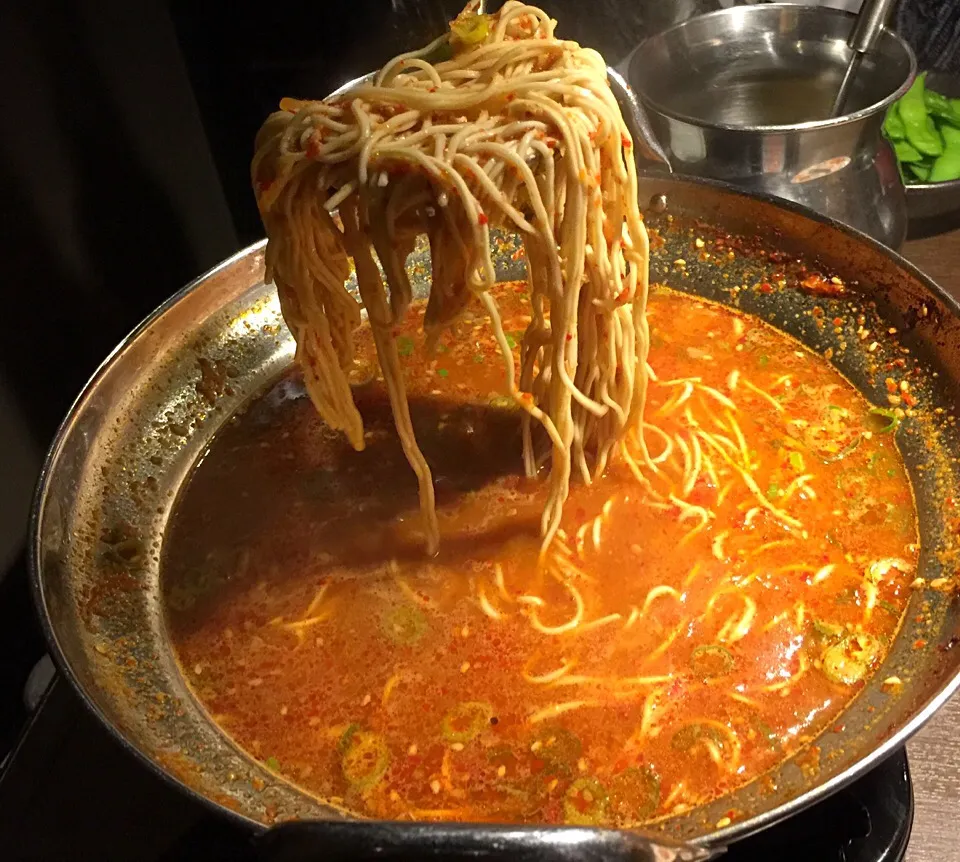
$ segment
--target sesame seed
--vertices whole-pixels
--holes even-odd
[[[470,668],[470,662],[466,661],[461,665],[460,670],[461,673],[466,673]]]
[[[505,776],[506,772],[506,765],[502,765],[498,768],[497,773],[498,777],[502,778]]]
[[[362,706],[366,706],[370,704],[372,698],[370,694],[366,694],[363,699],[362,702]]]
[[[451,749],[458,752],[464,750],[464,746],[463,743],[458,742],[451,744]]]
[[[717,821],[716,826],[717,829],[722,829],[731,824],[731,819],[728,817],[724,817]]]
[[[441,786],[439,780],[433,780],[430,785],[431,790],[435,795],[440,793]]]
[[[415,756],[418,752],[418,748],[416,744],[411,744],[408,750],[408,756]]]

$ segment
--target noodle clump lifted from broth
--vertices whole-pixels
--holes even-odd
[[[533,476],[540,465],[531,420],[542,425],[551,442],[550,485],[540,528],[546,548],[557,532],[574,468],[587,483],[618,453],[640,477],[638,461],[653,468],[640,433],[647,383],[648,238],[638,207],[632,142],[607,79],[606,65],[599,53],[554,36],[555,21],[538,8],[510,0],[493,16],[462,12],[445,35],[422,50],[396,56],[375,75],[324,101],[285,100],[260,130],[251,172],[268,238],[267,261],[314,405],[330,427],[344,431],[355,450],[364,449],[364,427],[348,381],[362,308],[345,286],[353,263],[404,452],[417,477],[428,548],[433,553],[440,542],[431,472],[414,436],[395,336],[413,298],[404,263],[419,234],[429,238],[433,272],[424,325],[429,342],[455,324],[475,295],[486,309],[505,363],[509,394],[523,412],[523,455],[526,474]],[[527,260],[531,320],[524,333],[517,368],[492,290],[496,281],[490,246],[492,227],[521,235]]]

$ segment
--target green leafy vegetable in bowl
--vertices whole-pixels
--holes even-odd
[[[906,94],[888,109],[883,126],[884,134],[893,146],[904,181],[908,183],[937,183],[960,179],[960,99],[950,98],[926,88],[926,72],[918,76]]]

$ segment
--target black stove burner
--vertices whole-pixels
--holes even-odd
[[[84,709],[66,683],[58,679],[46,696],[0,774],[0,844],[5,859],[39,861],[83,858],[114,860],[233,862],[270,862],[242,829],[212,814],[164,783],[133,759]],[[904,857],[913,819],[913,797],[905,751],[900,750],[858,781],[818,805],[765,832],[734,845],[722,859],[732,862],[898,862]],[[306,862],[325,858],[323,842],[318,839],[316,848],[300,843],[297,853],[282,858]]]

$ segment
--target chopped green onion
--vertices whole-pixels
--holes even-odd
[[[265,764],[269,769],[276,772],[280,770],[280,766],[279,762],[276,757],[271,756],[266,759]]]
[[[479,364],[484,362],[484,357],[483,355],[478,353],[474,355],[473,360],[475,363]]]
[[[448,377],[449,373],[450,372],[446,369],[437,369],[437,372],[436,372],[438,376],[444,378]]]
[[[404,357],[412,355],[414,351],[414,343],[411,337],[405,336],[401,336],[396,339],[397,348],[399,355]]]
[[[760,367],[764,367],[768,365],[769,361],[769,357],[765,354],[759,356],[758,360],[758,364]]]
[[[515,348],[518,344],[512,334],[507,333],[505,337],[508,345],[511,349]]]
[[[490,720],[494,713],[493,707],[489,704],[484,702],[466,702],[457,705],[442,718],[442,735],[445,741],[453,743],[467,743],[478,737],[489,724]]]
[[[801,473],[804,471],[805,465],[803,457],[801,453],[795,450],[790,452],[788,459],[789,464],[796,472]]]

